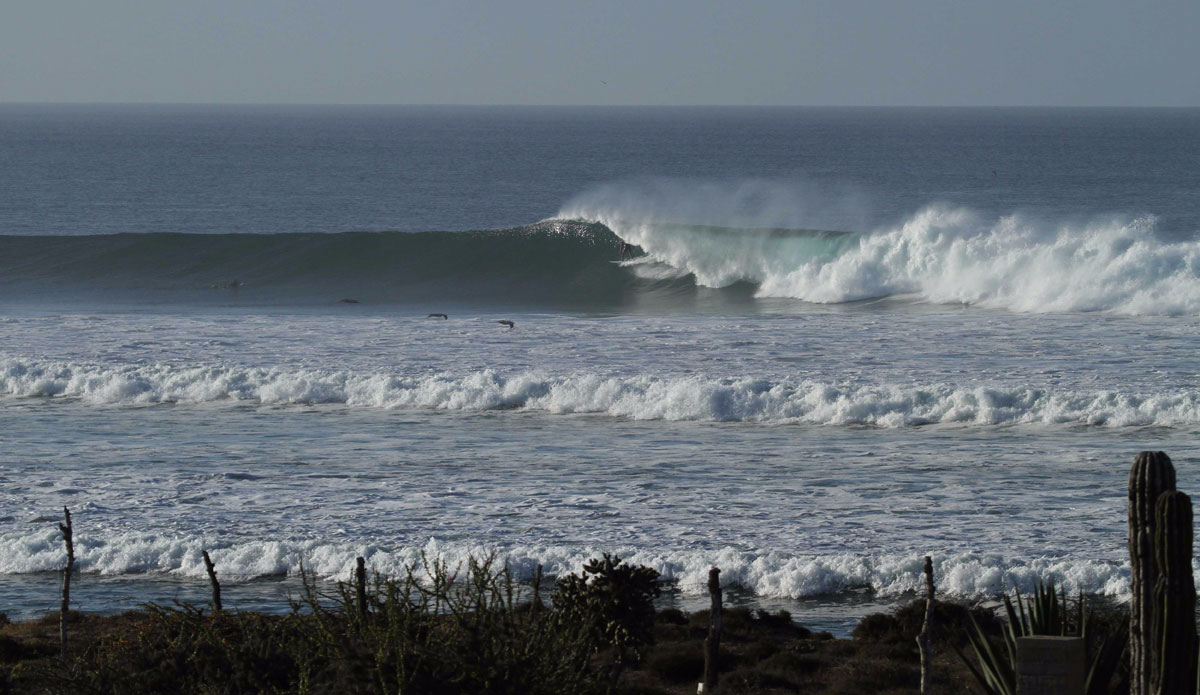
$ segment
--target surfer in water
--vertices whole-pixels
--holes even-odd
[[[498,320],[497,323],[504,325],[510,330],[514,328],[515,324],[512,320]]]
[[[426,318],[439,318],[443,320],[447,320],[448,316],[443,313],[429,313]]]
[[[627,255],[632,256],[632,245],[625,241],[622,241],[619,253],[619,261],[624,261]]]

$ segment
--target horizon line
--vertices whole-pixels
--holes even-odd
[[[678,108],[829,109],[1091,109],[1198,109],[1199,105],[1040,104],[771,104],[693,103],[686,104],[622,103],[477,103],[455,102],[436,103],[408,102],[324,102],[216,101],[41,101],[0,100],[0,106],[205,106],[310,107],[408,107],[431,108]]]

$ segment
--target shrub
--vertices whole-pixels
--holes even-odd
[[[117,635],[97,641],[68,666],[49,659],[38,679],[48,692],[224,694],[288,692],[317,694],[434,693],[450,695],[523,693],[544,694],[601,692],[601,683],[590,662],[597,647],[590,630],[555,611],[533,607],[523,600],[527,591],[515,582],[509,572],[486,559],[452,571],[444,564],[423,562],[428,581],[418,581],[414,565],[399,579],[376,578],[366,597],[369,610],[362,613],[353,587],[339,583],[332,594],[321,594],[310,576],[304,575],[304,590],[288,614],[275,616],[227,611],[210,614],[191,606],[147,606],[145,618]]]
[[[891,642],[917,647],[915,641],[923,626],[925,617],[925,598],[920,598],[903,605],[890,614],[878,613],[868,615],[859,620],[851,634],[855,640],[874,643]],[[958,646],[966,645],[973,620],[985,634],[999,635],[1002,627],[1000,622],[991,611],[980,607],[969,607],[960,603],[937,601],[934,607],[934,626],[933,637],[936,642]]]
[[[688,617],[679,609],[675,608],[667,608],[658,611],[656,615],[656,622],[661,624],[680,625],[686,625],[689,621]]]
[[[698,643],[681,645],[673,645],[669,647],[657,647],[647,658],[645,668],[663,680],[670,683],[678,683],[695,682],[703,676],[704,660],[704,654],[702,645]]]
[[[851,634],[854,640],[872,643],[887,642],[897,642],[903,640],[904,636],[897,618],[893,614],[876,613],[865,616],[858,621]]]
[[[659,594],[658,571],[642,566],[632,566],[607,553],[601,558],[591,560],[585,565],[581,574],[570,574],[558,580],[553,598],[553,605],[564,621],[585,626],[597,648],[612,648],[613,654],[609,676],[614,684],[628,663],[640,661],[646,647],[653,644],[654,607],[653,601]]]

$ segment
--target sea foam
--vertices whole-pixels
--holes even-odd
[[[812,234],[779,234],[780,228],[813,229],[817,224],[838,225],[840,217],[812,212],[813,200],[768,184],[731,186],[673,184],[636,187],[608,185],[581,194],[560,209],[560,217],[604,224],[627,242],[640,246],[653,259],[692,274],[701,286],[724,287],[740,281],[758,284],[758,296],[794,298],[823,304],[908,294],[932,303],[963,303],[1013,311],[1047,313],[1103,311],[1129,315],[1194,315],[1200,312],[1200,241],[1166,241],[1157,234],[1153,216],[1095,218],[1085,222],[1047,222],[1016,214],[988,220],[963,207],[931,204],[897,224],[877,226],[856,233],[814,238]]]
[[[866,425],[895,428],[935,424],[987,425],[1054,424],[1104,426],[1183,426],[1200,424],[1200,391],[1182,388],[1163,393],[1135,393],[1116,390],[1080,391],[1025,387],[969,386],[946,384],[845,384],[814,380],[773,380],[749,378],[667,377],[648,375],[616,376],[583,372],[554,375],[528,371],[506,374],[493,370],[412,376],[364,372],[216,366],[188,367],[166,364],[104,366],[97,364],[0,357],[0,394],[17,397],[64,397],[94,404],[139,405],[161,403],[200,403],[230,401],[275,405],[328,404],[389,409],[472,411],[515,409],[552,414],[590,414],[641,420],[780,423],[816,425]]]
[[[426,560],[445,562],[452,568],[465,565],[468,559],[494,557],[523,581],[534,577],[539,564],[550,577],[578,571],[591,558],[610,551],[630,563],[652,567],[686,594],[704,594],[709,568],[721,567],[724,585],[740,587],[760,597],[796,599],[867,588],[884,597],[918,591],[923,586],[922,559],[914,554],[886,553],[837,553],[825,556],[798,555],[775,551],[756,552],[728,547],[712,550],[662,550],[631,547],[587,548],[548,545],[530,546],[499,546],[453,543],[431,538],[422,545],[394,547],[352,543],[342,546],[322,541],[228,540],[117,531],[100,539],[81,536],[76,542],[76,565],[79,571],[109,576],[148,573],[159,573],[200,579],[207,576],[201,553],[208,550],[222,577],[229,581],[244,581],[258,577],[296,575],[303,569],[323,579],[338,580],[350,577],[358,556],[364,556],[370,569],[386,576],[400,576],[411,567],[419,577],[426,576]],[[1026,592],[1038,582],[1051,580],[1068,590],[1127,598],[1129,587],[1128,563],[1048,557],[1017,560],[997,554],[950,553],[934,557],[939,592],[965,598],[987,597],[1016,588]],[[0,535],[0,574],[17,574],[61,569],[63,558],[61,535],[50,527],[38,531]]]

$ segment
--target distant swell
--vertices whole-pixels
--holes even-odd
[[[893,428],[940,424],[983,426],[1022,424],[1084,425],[1110,427],[1200,425],[1200,391],[1186,389],[1156,394],[1129,393],[1116,390],[1086,392],[1017,387],[889,384],[847,385],[810,380],[780,381],[741,378],[661,377],[650,375],[614,376],[586,373],[548,375],[531,372],[504,374],[489,370],[466,373],[416,376],[272,368],[186,367],[164,364],[119,366],[43,361],[11,357],[0,358],[0,395],[20,397],[64,397],[100,404],[196,403],[234,401],[264,404],[327,404],[390,409],[468,411],[516,409],[553,414],[591,414],[640,420],[777,423],[840,426],[864,425]]]

